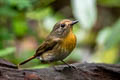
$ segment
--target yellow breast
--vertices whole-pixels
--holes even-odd
[[[76,44],[76,37],[71,30],[68,35],[62,40],[64,40],[62,44],[62,48],[66,50],[66,51],[70,51],[70,52],[75,48]]]

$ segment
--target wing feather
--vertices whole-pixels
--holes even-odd
[[[56,45],[59,41],[60,43],[60,39],[59,38],[53,39],[54,38],[50,39],[49,39],[42,43],[36,51],[36,54],[33,56],[39,56],[45,52],[46,52],[53,49]]]

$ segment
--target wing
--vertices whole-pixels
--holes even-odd
[[[36,51],[36,54],[33,56],[39,56],[43,53],[53,49],[56,45],[59,41],[60,43],[60,39],[58,38],[52,39],[54,38],[51,38],[47,40],[42,43]]]

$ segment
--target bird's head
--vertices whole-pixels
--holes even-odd
[[[51,35],[57,37],[63,37],[67,36],[67,33],[68,35],[71,30],[72,32],[73,25],[79,22],[77,21],[78,20],[74,21],[67,19],[65,19],[61,21],[56,23],[54,26],[53,30],[51,31]]]

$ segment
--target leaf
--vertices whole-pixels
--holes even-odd
[[[120,41],[120,34],[119,36],[120,32],[120,18],[112,27],[110,34],[109,33],[107,40],[106,38],[105,44],[104,44],[106,49],[112,48],[114,46],[119,45]]]
[[[29,8],[32,7],[32,0],[7,0],[4,2],[8,5],[13,6],[17,6],[17,8],[19,8],[21,10],[25,8]]]
[[[0,15],[3,16],[8,16],[12,17],[17,15],[17,12],[9,7],[10,6],[4,6],[0,7]]]
[[[6,27],[1,27],[0,30],[0,40],[10,40],[12,36],[11,33],[9,33]]]
[[[0,50],[0,57],[2,57],[12,53],[15,52],[15,47],[7,47],[9,48],[1,49]]]
[[[23,36],[27,33],[28,29],[27,22],[25,20],[24,15],[19,15],[21,16],[16,16],[13,20],[12,24],[13,26],[13,30],[15,33],[15,35],[19,36]]]
[[[82,27],[88,29],[92,28],[92,27],[94,24],[96,20],[96,14],[97,16],[96,11],[96,1],[94,0],[71,0],[72,2],[73,12],[75,17],[79,20]]]
[[[102,56],[102,60],[101,58],[102,62],[107,63],[111,63],[112,64],[116,62],[119,58],[119,49],[115,47],[114,47],[110,49],[105,51],[104,52]]]
[[[52,11],[51,8],[48,7],[48,8],[43,9],[29,12],[27,13],[27,17],[29,17],[31,19],[37,19],[38,20],[43,19],[47,16],[51,15]]]
[[[105,27],[107,28],[102,29],[98,34],[96,41],[98,45],[104,45],[105,42],[107,38],[111,31],[111,28],[109,27]]]
[[[98,4],[105,6],[114,7],[120,7],[120,0],[98,0]]]

